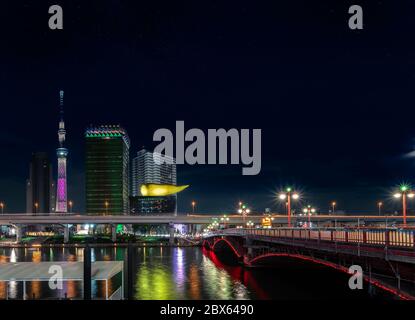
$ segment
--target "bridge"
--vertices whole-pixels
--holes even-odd
[[[10,224],[29,224],[33,225],[38,224],[44,225],[57,224],[166,224],[170,223],[181,224],[210,224],[215,219],[219,220],[225,214],[192,214],[136,215],[127,215],[123,214],[111,215],[93,215],[74,213],[61,214],[51,213],[44,213],[34,214],[20,213],[18,214],[0,214],[0,225]],[[366,214],[358,215],[335,215],[321,214],[308,217],[300,216],[292,216],[291,219],[293,223],[300,221],[307,221],[308,219],[315,224],[324,224],[333,223],[356,224],[387,224],[395,222],[401,225],[402,221],[402,217],[393,215],[370,215]],[[239,214],[233,213],[226,214],[229,219],[228,225],[241,224],[251,220],[255,224],[260,224],[265,215],[251,215],[244,217]],[[273,224],[278,224],[283,225],[287,224],[287,215],[279,214],[268,214],[273,220]],[[409,224],[415,224],[415,216],[407,216],[407,220]]]
[[[204,236],[203,246],[208,250],[212,250],[219,255],[231,252],[235,260],[247,267],[254,267],[262,265],[292,262],[307,264],[316,264],[342,272],[349,273],[349,266],[358,265],[362,267],[364,279],[369,286],[376,286],[402,299],[415,299],[415,229],[383,228],[274,228],[268,229],[246,228],[244,229],[225,229],[211,232]]]
[[[84,224],[105,225],[110,225],[112,229],[112,238],[114,242],[116,238],[116,225],[120,224],[124,225],[141,224],[165,224],[170,226],[170,233],[171,239],[174,235],[173,224],[185,224],[191,226],[199,225],[204,226],[211,224],[215,219],[220,223],[224,214],[188,214],[138,215],[127,215],[123,214],[103,215],[91,215],[75,213],[58,214],[56,213],[45,213],[31,214],[22,213],[18,214],[0,214],[0,225],[11,225],[16,227],[16,239],[18,243],[22,236],[21,227],[28,225],[56,225],[64,227],[64,242],[69,242],[69,230],[68,225],[80,225]],[[402,223],[402,217],[388,215],[384,216],[374,215],[335,215],[321,214],[308,217],[300,216],[291,216],[292,223],[309,220],[318,226],[333,227],[344,225],[356,226],[369,225],[380,225],[385,226]],[[260,225],[264,215],[250,215],[245,217],[235,213],[225,214],[229,220],[225,221],[227,226],[245,225],[247,221],[251,221],[254,225]],[[272,222],[274,226],[285,226],[287,223],[287,215],[275,213],[267,215],[272,218]],[[415,224],[415,216],[407,216],[408,224]]]
[[[191,215],[187,214],[183,215],[175,215],[171,214],[159,215],[126,215],[122,214],[116,215],[92,215],[70,214],[43,214],[39,215],[29,214],[11,214],[7,215],[0,215],[0,225],[4,225],[9,223],[16,224],[40,225],[63,224],[167,224],[171,223],[176,224],[208,224],[212,223],[213,219],[220,219],[223,215]],[[239,215],[228,215],[232,223],[237,224],[243,223],[244,219]],[[249,219],[256,223],[260,223],[263,216],[250,216]]]

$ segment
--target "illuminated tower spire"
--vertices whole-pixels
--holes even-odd
[[[64,92],[62,89],[60,92],[60,118],[58,134],[60,147],[63,147],[63,142],[64,144],[66,134],[64,120],[63,116],[64,116],[63,104]]]
[[[60,92],[60,119],[58,132],[59,146],[57,149],[58,171],[57,176],[58,174],[57,181],[56,212],[67,212],[67,184],[66,165],[66,161],[68,153],[68,149],[65,148],[64,145],[66,134],[64,119],[63,102],[64,95],[64,91],[62,89]]]

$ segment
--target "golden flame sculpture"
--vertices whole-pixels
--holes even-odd
[[[182,191],[188,187],[190,186],[188,185],[179,186],[164,184],[143,184],[140,189],[142,196],[165,196],[175,194]]]

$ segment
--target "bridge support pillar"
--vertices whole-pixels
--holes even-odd
[[[175,224],[171,223],[169,225],[169,245],[174,245],[174,225]]]
[[[91,269],[91,249],[88,244],[87,244],[84,249],[84,253],[83,272],[84,270],[83,278],[83,282],[84,300],[91,300],[92,296],[91,285],[92,276]]]
[[[247,236],[245,240],[246,242],[247,250],[247,254],[248,258],[252,257],[253,255],[253,248],[251,247],[252,243],[252,239],[251,238]]]
[[[116,242],[117,238],[117,234],[116,233],[117,229],[117,225],[113,224],[111,225],[112,241],[112,242]]]
[[[18,225],[15,226],[16,241],[17,243],[21,243],[22,237],[22,226]]]
[[[69,230],[69,226],[70,225],[66,224],[64,226],[64,242],[65,244],[69,242],[70,234]]]
[[[125,282],[127,284],[125,287],[126,293],[125,295],[129,301],[134,299],[134,285],[135,281],[134,278],[134,274],[135,258],[136,248],[130,243],[128,243],[127,252],[127,262],[125,266],[126,268],[126,274],[127,278]]]

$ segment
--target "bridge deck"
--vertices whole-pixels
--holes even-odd
[[[356,229],[352,230],[346,229],[311,229],[289,228],[277,228],[275,229],[225,229],[212,234],[219,235],[230,235],[248,237],[254,240],[270,243],[301,247],[315,250],[379,258],[386,260],[415,264],[415,229]]]

